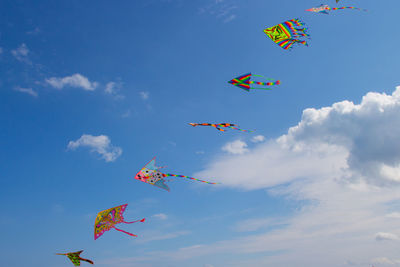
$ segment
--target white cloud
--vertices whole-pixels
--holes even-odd
[[[232,142],[229,142],[222,147],[222,150],[228,153],[236,155],[239,154],[243,154],[247,152],[248,151],[246,143],[240,140],[236,140]]]
[[[163,213],[158,213],[160,214],[156,214],[151,217],[153,217],[161,220],[165,220],[169,217],[167,215]]]
[[[30,64],[30,62],[28,58],[29,50],[25,43],[23,43],[17,48],[13,50],[11,50],[12,55],[19,61],[24,62]]]
[[[251,140],[252,142],[257,143],[265,141],[265,137],[262,135],[256,135],[258,136],[254,136]]]
[[[30,88],[14,87],[14,90],[20,92],[28,94],[32,96],[37,97],[38,95],[38,93],[31,88]]]
[[[98,86],[98,82],[90,82],[88,78],[82,75],[77,73],[63,78],[52,77],[48,79],[45,80],[48,84],[57,89],[61,89],[65,87],[66,86],[78,88],[81,88],[85,90],[92,91]]]
[[[397,240],[400,238],[396,235],[391,233],[380,232],[375,235],[375,239],[378,241],[389,240]]]
[[[143,100],[147,100],[149,97],[149,92],[142,91],[140,92],[139,93],[139,94]]]
[[[108,136],[103,135],[95,136],[83,134],[78,140],[69,142],[67,148],[71,150],[75,150],[80,147],[86,147],[90,148],[91,152],[95,152],[101,155],[101,156],[106,162],[110,162],[114,161],[122,154],[122,150],[120,147],[116,147],[112,145],[110,140]]]

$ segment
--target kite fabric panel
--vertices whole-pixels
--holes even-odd
[[[320,13],[325,14],[329,14],[329,11],[332,11],[346,9],[353,9],[362,11],[366,11],[368,10],[358,8],[356,7],[345,7],[331,8],[331,7],[327,5],[321,4],[320,6],[311,8],[306,10],[306,11]]]
[[[114,229],[118,231],[122,232],[131,236],[136,237],[137,235],[124,231],[115,227],[116,224],[122,223],[129,224],[139,222],[144,222],[146,218],[144,218],[140,220],[129,222],[124,221],[124,219],[123,214],[128,204],[126,204],[115,207],[99,212],[96,218],[94,228],[94,238],[95,240],[105,233],[104,232]]]
[[[80,254],[84,251],[82,250],[77,252],[63,253],[56,253],[56,255],[64,255],[68,257],[74,265],[75,266],[80,266],[80,262],[83,261],[87,262],[91,264],[94,264],[92,260],[82,258],[81,259]]]
[[[145,165],[135,176],[134,178],[141,181],[155,186],[163,189],[170,192],[170,188],[164,183],[166,182],[165,178],[168,177],[173,177],[184,178],[197,181],[200,182],[210,184],[219,184],[202,180],[187,176],[168,173],[163,173],[158,170],[164,167],[157,167],[155,162],[155,158],[153,158],[150,162]]]
[[[308,46],[308,42],[304,39],[309,39],[309,35],[307,32],[308,28],[305,27],[305,23],[300,20],[301,19],[295,19],[289,20],[282,23],[265,29],[264,32],[269,37],[277,44],[281,47],[286,50],[292,49],[294,44],[302,44]]]
[[[235,78],[227,82],[238,87],[246,91],[249,91],[254,89],[265,90],[270,90],[272,89],[265,86],[281,85],[279,84],[281,84],[280,80],[275,81],[271,82],[267,82],[253,81],[251,80],[252,76],[255,77],[260,77],[267,80],[272,80],[274,79],[264,77],[264,76],[247,73],[249,74],[242,75]],[[251,85],[255,84],[262,87],[254,87]]]
[[[217,124],[207,123],[190,123],[188,124],[194,127],[199,126],[209,126],[214,127],[218,130],[223,132],[227,130],[223,129],[221,128],[229,128],[244,132],[251,132],[253,131],[245,130],[241,129],[237,127],[239,125],[228,123],[221,123]]]

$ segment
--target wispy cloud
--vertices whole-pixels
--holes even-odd
[[[11,53],[18,61],[23,62],[29,64],[31,64],[31,62],[28,57],[28,55],[30,52],[26,44],[24,43],[17,48],[12,50],[11,49]]]
[[[399,238],[398,236],[392,233],[380,232],[375,235],[375,239],[378,241],[389,240],[398,240]]]
[[[153,232],[155,231],[149,232],[142,232],[140,240],[137,240],[138,243],[148,243],[148,242],[164,240],[177,238],[183,236],[190,234],[192,232],[184,230],[186,231],[183,231],[167,232]]]
[[[252,137],[251,141],[254,143],[257,143],[265,141],[265,137],[262,135],[259,135]]]
[[[226,143],[222,148],[222,150],[230,154],[234,154],[235,155],[239,154],[243,154],[247,152],[248,151],[247,146],[248,146],[244,141],[238,140],[234,140],[236,141]]]
[[[68,87],[81,88],[88,91],[93,91],[98,86],[98,82],[92,82],[86,77],[82,75],[77,73],[70,76],[64,77],[63,78],[53,77],[50,78],[45,80],[45,82],[54,88],[59,89],[63,89],[64,87]]]
[[[143,91],[139,92],[140,97],[144,100],[147,100],[149,97],[150,93],[146,91]]]
[[[41,31],[39,27],[35,27],[33,30],[26,32],[28,35],[35,35],[40,33]]]
[[[89,148],[91,152],[97,153],[107,162],[111,162],[116,160],[122,153],[122,148],[111,145],[111,141],[108,136],[104,135],[95,136],[84,134],[78,140],[69,142],[67,148],[71,150],[75,150],[80,147],[85,147]]]
[[[235,10],[239,7],[234,3],[237,1],[227,0],[211,0],[206,6],[199,8],[200,13],[205,13],[214,16],[219,19],[221,19],[224,23],[228,23],[236,18]]]
[[[16,86],[18,87],[14,87],[14,90],[20,92],[28,94],[35,97],[38,97],[38,93],[31,88],[24,88],[20,87]]]
[[[0,47],[0,54],[4,53],[3,52],[3,48],[1,47]]]
[[[152,216],[152,217],[156,218],[160,220],[164,220],[168,219],[168,216],[167,215],[163,213],[158,213],[160,214],[156,214]]]
[[[111,95],[116,99],[124,99],[125,97],[118,92],[121,90],[122,84],[121,82],[108,82],[105,87],[104,92],[109,95]]]

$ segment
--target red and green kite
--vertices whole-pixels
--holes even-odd
[[[269,90],[271,90],[272,89],[265,86],[280,85],[280,80],[279,80],[272,82],[266,82],[252,81],[251,79],[252,75],[254,77],[260,77],[267,80],[275,80],[273,79],[264,77],[264,76],[247,73],[249,74],[242,75],[233,79],[227,82],[249,92],[251,88],[252,89]],[[250,86],[254,84],[261,86],[262,87],[256,87]]]
[[[217,124],[207,123],[190,123],[188,124],[194,127],[199,126],[208,126],[215,127],[217,130],[222,131],[227,131],[224,129],[221,128],[229,128],[245,132],[251,132],[253,131],[244,130],[236,127],[239,125],[228,123],[221,123]]]
[[[81,259],[80,254],[84,251],[82,250],[77,252],[63,253],[56,253],[56,255],[64,255],[68,257],[74,265],[75,266],[80,266],[80,261],[84,261],[90,263],[90,264],[94,264],[92,260],[82,258]]]

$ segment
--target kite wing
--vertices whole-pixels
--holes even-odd
[[[146,183],[156,186],[165,190],[170,191],[170,189],[165,183],[164,174],[159,171],[160,167],[155,166],[155,158],[154,158],[148,163],[135,175],[135,179],[139,180]],[[196,126],[198,125],[194,125],[192,126]]]
[[[77,252],[63,253],[55,253],[58,255],[64,255],[68,257],[74,265],[75,266],[80,266],[80,261],[85,261],[91,264],[94,264],[92,260],[82,258],[81,259],[80,254],[84,251],[82,250]]]
[[[271,27],[264,30],[264,33],[269,37],[277,44],[281,47],[286,50],[291,49],[293,45],[297,43],[302,44],[308,46],[308,43],[304,39],[309,37],[309,34],[307,34],[307,29],[304,23],[299,19],[292,19]]]
[[[328,10],[332,10],[331,9],[328,5],[321,4],[319,7],[314,7],[306,10],[306,11],[313,12],[321,13],[325,14],[329,14],[328,11]]]
[[[251,73],[247,73],[249,74],[242,75],[235,78],[227,82],[247,91],[251,90],[250,85]]]
[[[145,219],[140,220],[131,222],[128,222],[124,221],[123,213],[125,210],[128,204],[125,204],[115,207],[99,212],[96,218],[94,228],[94,238],[95,240],[105,233],[104,232],[111,230],[109,229],[114,229],[125,233],[131,236],[137,237],[136,236],[136,235],[124,231],[115,227],[116,224],[123,223],[134,223],[139,221],[144,223]]]

